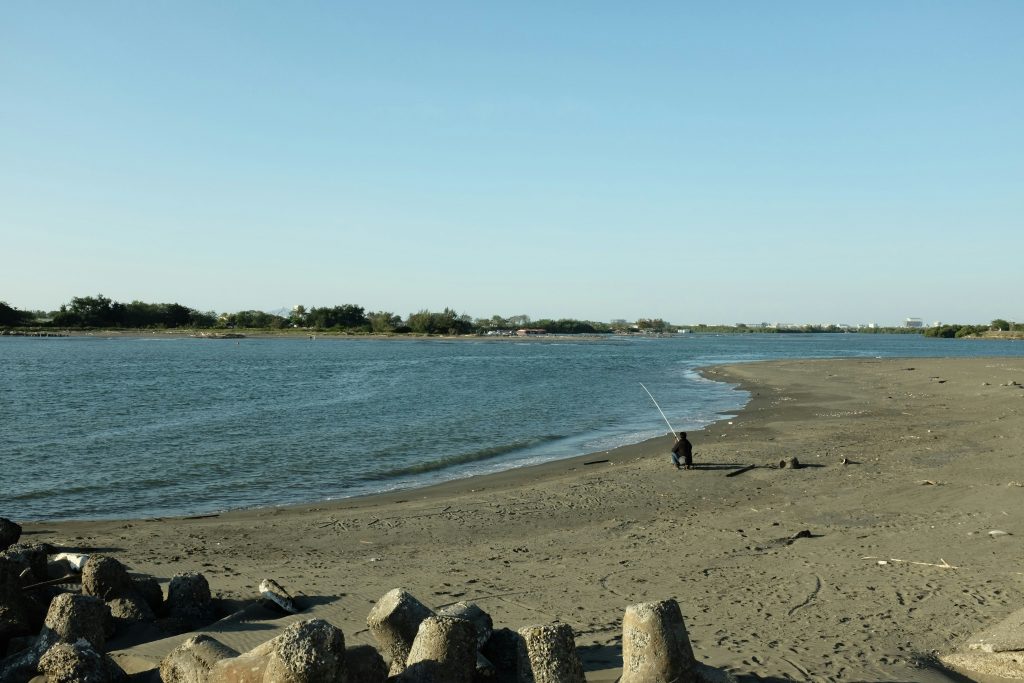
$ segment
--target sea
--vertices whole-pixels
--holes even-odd
[[[315,502],[416,487],[584,454],[592,454],[678,430],[693,430],[738,413],[750,398],[735,386],[702,378],[699,369],[713,365],[784,358],[1024,356],[1024,341],[930,339],[919,335],[857,334],[697,334],[668,337],[550,338],[492,340],[296,338],[203,339],[159,334],[130,337],[77,336],[57,338],[0,337],[0,516],[16,520],[120,519],[211,514],[225,510]]]

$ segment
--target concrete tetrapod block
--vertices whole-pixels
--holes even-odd
[[[522,627],[519,631],[518,682],[523,683],[586,683],[581,659],[576,649],[572,628],[567,624],[551,624]]]
[[[40,659],[38,669],[46,678],[49,683],[122,683],[128,681],[128,677],[120,667],[108,657],[97,652],[88,641],[82,639],[74,643],[56,643],[45,652]]]
[[[134,595],[135,589],[131,578],[123,564],[114,557],[101,555],[91,555],[82,568],[81,576],[82,594],[97,597],[105,601]]]
[[[200,634],[188,639],[170,653],[161,661],[159,669],[160,678],[163,683],[205,683],[212,668],[220,660],[239,656],[238,652],[209,636]]]
[[[407,658],[406,667],[397,678],[402,683],[472,683],[476,669],[477,655],[477,633],[475,625],[468,620],[447,616],[431,616],[422,621]]]
[[[427,618],[433,615],[432,611],[404,589],[396,588],[383,595],[371,610],[367,618],[367,625],[377,642],[384,657],[390,660],[389,675],[396,675],[404,669],[408,655],[421,623]]]
[[[340,630],[320,618],[291,624],[281,635],[237,657],[222,659],[213,664],[206,683],[343,683],[347,682],[344,636]]]
[[[693,652],[678,603],[674,599],[659,602],[641,603],[627,607],[623,622],[623,672],[620,683],[697,683],[698,678]]]
[[[438,615],[449,616],[464,619],[471,622],[476,627],[478,649],[483,647],[491,637],[493,630],[493,618],[476,604],[471,602],[461,601],[438,610]]]
[[[168,617],[178,622],[181,632],[199,629],[215,620],[215,612],[208,580],[199,572],[185,572],[174,575],[169,582],[165,607]]]
[[[940,656],[940,660],[948,666],[973,677],[978,674],[1009,679],[1024,680],[1024,609],[1019,609],[1001,622],[974,635],[968,641],[968,650]]]
[[[55,597],[51,603],[45,619],[43,635],[51,634],[61,641],[74,642],[82,637],[98,650],[102,650],[106,642],[107,630],[111,618],[108,606],[99,598],[83,595],[64,593]]]

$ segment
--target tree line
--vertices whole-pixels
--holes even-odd
[[[64,329],[116,328],[125,329],[256,329],[279,330],[296,328],[370,334],[400,334],[405,333],[458,335],[494,332],[510,333],[524,327],[540,328],[553,333],[609,333],[616,330],[608,324],[569,319],[531,321],[528,315],[498,316],[474,319],[449,307],[439,312],[423,309],[403,317],[390,311],[367,311],[364,307],[353,304],[324,307],[295,306],[288,315],[249,310],[219,314],[213,311],[202,311],[176,303],[118,302],[100,294],[94,296],[74,297],[56,311],[50,312],[18,310],[5,302],[0,302],[0,327],[48,327]],[[646,327],[668,330],[669,325],[660,321],[639,321]]]
[[[925,330],[924,335],[929,337],[946,338],[960,338],[978,336],[991,331],[996,332],[1017,332],[1024,331],[1024,324],[1014,322],[1003,319],[995,319],[988,325],[973,325],[951,324],[939,325]]]
[[[292,329],[327,330],[359,334],[430,334],[434,335],[509,334],[521,328],[539,329],[554,334],[610,334],[619,332],[672,333],[683,327],[699,332],[731,333],[846,332],[878,333],[883,332],[920,333],[932,337],[955,337],[976,336],[989,331],[1020,332],[1024,325],[1001,319],[993,320],[990,325],[943,325],[922,330],[899,327],[851,330],[834,326],[805,326],[794,329],[777,329],[746,326],[672,325],[659,318],[644,318],[633,322],[617,321],[610,323],[565,318],[532,320],[528,315],[494,316],[475,319],[449,308],[436,312],[423,309],[403,317],[388,311],[369,311],[355,304],[321,307],[296,306],[286,315],[250,310],[219,314],[213,311],[201,311],[176,303],[118,302],[100,294],[94,296],[74,297],[55,312],[22,311],[0,300],[0,328],[29,327],[72,329],[104,328],[143,329],[254,329],[277,330]]]

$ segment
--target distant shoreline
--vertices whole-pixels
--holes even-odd
[[[608,340],[628,338],[653,339],[680,338],[692,335],[746,335],[863,334],[921,334],[921,331],[905,332],[866,332],[858,330],[832,331],[804,331],[800,330],[766,331],[749,329],[652,333],[551,333],[524,335],[496,335],[478,334],[446,335],[423,333],[358,333],[330,330],[283,329],[279,330],[256,328],[222,329],[188,328],[153,329],[99,328],[95,329],[17,328],[0,329],[0,337],[34,337],[39,338],[84,337],[150,338],[160,336],[183,338],[226,339],[290,339],[369,340],[518,341],[539,341],[555,339],[588,340]],[[958,337],[965,340],[975,339],[1013,341],[1024,340],[1024,331],[1004,331],[992,330],[982,334]]]

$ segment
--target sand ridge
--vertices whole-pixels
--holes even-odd
[[[709,369],[708,378],[738,383],[754,396],[740,416],[692,433],[697,470],[678,472],[669,463],[670,436],[599,454],[421,489],[351,500],[237,512],[191,519],[26,524],[27,539],[105,550],[136,570],[167,579],[179,570],[204,572],[215,592],[227,598],[253,599],[260,580],[268,577],[330,609],[330,620],[342,629],[349,644],[373,643],[364,623],[373,602],[391,588],[404,587],[433,608],[469,599],[491,613],[498,627],[557,621],[573,625],[590,681],[613,681],[621,662],[621,620],[627,604],[675,597],[680,603],[698,660],[754,679],[864,681],[930,681],[944,677],[924,664],[1024,605],[1024,471],[1019,462],[1024,431],[1024,358],[922,359],[779,360]],[[796,470],[771,468],[785,457],[796,457],[807,466]],[[749,463],[759,467],[730,478],[725,474]]]

